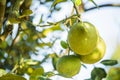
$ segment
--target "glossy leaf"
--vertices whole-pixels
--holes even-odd
[[[68,48],[68,44],[64,41],[61,41],[60,43],[63,49],[64,47],[64,49]]]
[[[21,28],[24,29],[22,30],[27,29],[27,27],[26,22],[21,22]]]
[[[52,5],[51,7],[55,7],[56,5],[56,4],[67,1],[68,0],[55,0]]]
[[[47,43],[40,43],[39,46],[42,47],[47,46],[51,46],[53,44],[49,42]]]
[[[44,30],[43,31],[43,35],[47,36],[48,34],[52,32],[57,30],[61,30],[60,23],[59,23],[55,25],[54,25],[51,27]],[[51,24],[52,24],[52,23],[51,22]]]
[[[50,28],[53,30],[61,30],[61,28],[60,23],[54,25]]]
[[[26,59],[24,62],[28,65],[36,65],[40,62],[30,59]]]
[[[17,18],[13,17],[9,17],[8,20],[8,21],[10,24],[14,24],[17,23],[15,24],[20,23],[21,20]]]
[[[51,77],[55,75],[53,72],[46,72],[44,75],[44,76],[49,77]]]
[[[38,79],[41,80],[53,80],[42,76]]]
[[[84,64],[82,64],[83,67],[87,69],[87,66]]]
[[[118,61],[116,60],[105,60],[101,61],[102,64],[108,66],[112,66],[118,64]]]
[[[43,22],[43,16],[42,14],[39,22],[39,24]]]
[[[92,80],[96,80],[97,77],[98,79],[100,78],[102,79],[102,78],[105,78],[107,74],[106,74],[106,71],[103,68],[96,67],[92,70],[92,72],[91,72],[91,78]],[[98,77],[100,77],[98,78]]]
[[[56,64],[59,58],[57,54],[55,53],[54,53],[50,55],[52,58],[52,64],[54,69],[56,70]]]
[[[28,9],[27,9],[23,11],[21,16],[18,17],[21,18],[28,16],[33,13],[32,10]]]

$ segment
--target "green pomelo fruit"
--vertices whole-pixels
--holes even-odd
[[[111,67],[109,71],[108,72],[106,80],[120,80],[120,67]]]
[[[80,60],[85,63],[88,64],[92,64],[97,62],[103,58],[106,50],[106,46],[104,40],[100,37],[96,47],[90,54],[86,55],[80,55]]]
[[[74,55],[70,55],[68,56],[64,56],[59,59],[56,65],[56,68],[60,75],[66,77],[66,78],[70,78],[74,76],[79,73],[81,66],[80,60],[79,57],[78,57]]]
[[[93,51],[97,44],[98,40],[98,36],[99,36],[98,32],[95,27],[95,26],[88,22],[81,22],[74,24],[71,28],[68,34],[68,43],[71,49],[77,54],[82,55],[86,55],[90,53],[92,51]]]

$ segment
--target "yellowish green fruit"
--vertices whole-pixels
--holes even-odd
[[[70,55],[68,56],[64,56],[59,59],[56,65],[56,68],[60,75],[66,77],[66,78],[70,78],[74,76],[79,73],[81,66],[80,60],[79,57],[78,57],[74,55]]]
[[[30,79],[28,80],[39,80],[39,78],[44,74],[44,70],[43,67],[40,67],[38,68],[33,71],[32,72],[30,76]]]
[[[106,80],[120,80],[120,67],[111,67],[109,71],[108,72]]]
[[[92,64],[97,62],[102,59],[104,55],[106,50],[106,46],[104,40],[100,37],[96,47],[90,54],[86,55],[80,55],[80,60],[85,63],[88,64]]]
[[[95,27],[95,26],[88,22],[80,22],[75,24],[71,27],[71,28],[68,34],[68,43],[70,47],[76,54],[83,55],[87,55],[88,54],[95,49],[96,46],[98,41],[98,33]]]
[[[26,72],[29,76],[34,70],[34,68],[30,67],[28,67]]]

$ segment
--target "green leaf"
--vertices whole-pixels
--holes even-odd
[[[55,53],[51,54],[50,53],[50,57],[52,58],[52,64],[54,68],[55,71],[56,69],[56,64],[59,58],[57,54]]]
[[[46,42],[48,43],[39,43],[40,47],[49,46],[53,45],[52,44],[51,42]]]
[[[38,79],[41,80],[52,80],[48,78],[47,78],[43,76],[42,76]]]
[[[28,65],[36,65],[40,62],[30,59],[26,59],[24,62]]]
[[[55,70],[56,70],[56,64],[59,58],[57,57],[53,57],[52,60],[52,64]]]
[[[83,64],[82,65],[83,67],[87,69],[87,66]]]
[[[118,61],[116,60],[104,60],[99,63],[102,63],[104,65],[108,66],[112,66],[118,64]]]
[[[3,69],[0,69],[0,77],[6,74],[8,73]]]
[[[24,10],[23,9],[22,15],[18,17],[21,18],[28,16],[33,13],[32,10],[28,9]]]
[[[52,5],[51,7],[54,7],[59,3],[67,1],[68,0],[55,0]]]
[[[72,0],[75,5],[78,6],[83,2],[80,0]]]
[[[68,44],[64,41],[61,41],[60,43],[63,49],[64,47],[64,49],[68,48]]]
[[[48,34],[52,32],[57,30],[61,30],[60,23],[59,23],[55,25],[54,25],[51,27],[44,30],[43,31],[43,35],[47,36]],[[51,25],[53,24],[52,22]]]
[[[42,76],[44,74],[44,70],[43,67],[41,67],[36,69],[31,73],[30,80],[38,80],[40,76]]]
[[[39,22],[39,24],[43,22],[43,16],[42,14]]]
[[[21,27],[23,30],[27,29],[27,26],[25,21],[24,21],[22,22],[21,23]]]
[[[2,41],[1,43],[0,41],[0,47],[1,49],[5,49],[7,46],[7,42],[6,41]]]
[[[105,70],[102,68],[96,67],[92,70],[91,75],[92,80],[97,80],[97,79],[101,78],[101,79],[106,77],[106,75],[107,75]],[[98,78],[98,77],[99,77],[100,78]]]
[[[94,79],[97,80],[102,80],[102,78],[98,76]]]
[[[53,31],[56,30],[61,30],[61,28],[60,23],[57,24],[52,26],[51,28]]]
[[[8,19],[8,23],[12,24],[17,23],[15,24],[20,23],[21,20],[17,18],[13,17],[9,17]]]
[[[49,77],[51,77],[55,75],[53,72],[46,72],[44,75],[44,76]]]
[[[1,78],[0,76],[0,80],[27,80],[25,78],[14,74],[9,74],[9,73],[5,75],[4,74]]]

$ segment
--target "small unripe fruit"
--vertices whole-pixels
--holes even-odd
[[[79,73],[81,65],[79,57],[78,57],[74,55],[70,55],[68,56],[64,56],[59,59],[56,65],[56,68],[60,75],[65,77],[70,78],[74,76]]]

